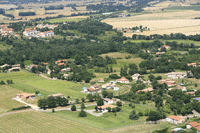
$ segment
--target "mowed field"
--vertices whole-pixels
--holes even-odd
[[[15,94],[19,94],[23,92],[23,91],[18,90],[10,87],[6,85],[1,85],[0,88],[0,114],[3,113],[4,113],[11,110],[13,108],[15,108],[20,107],[25,105],[12,99],[13,98],[17,95]]]
[[[96,128],[92,127],[82,124],[59,117],[45,113],[38,112],[32,111],[28,111],[30,112],[25,112],[21,113],[8,115],[6,116],[0,117],[0,132],[4,133],[19,132],[38,133],[48,133],[52,132],[63,133],[76,133],[80,132],[85,133],[100,133],[104,132],[103,130]]]
[[[77,83],[64,81],[60,80],[49,80],[36,75],[32,73],[27,73],[29,72],[21,71],[23,72],[5,73],[0,73],[0,80],[3,80],[4,82],[7,80],[13,80],[14,84],[10,85],[8,86],[10,86],[19,90],[20,90],[31,93],[35,93],[35,91],[40,91],[41,94],[46,97],[47,96],[51,94],[60,93],[61,93],[66,96],[70,96],[73,100],[74,99],[78,97],[84,97],[87,95],[81,92],[80,92],[84,86],[84,84]]]
[[[134,34],[148,35],[155,34],[163,34],[178,33],[182,33],[188,35],[193,34],[191,35],[199,34],[200,32],[200,20],[198,19],[194,19],[195,17],[199,17],[200,15],[200,11],[192,10],[187,10],[170,10],[164,11],[150,12],[145,14],[134,16],[123,18],[112,18],[104,19],[103,22],[105,22],[111,25],[115,28],[131,28],[137,26],[139,27],[141,25],[144,27],[150,28],[150,30],[139,33],[124,33],[124,35],[130,37]]]

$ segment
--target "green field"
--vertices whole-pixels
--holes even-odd
[[[83,18],[57,18],[53,19],[50,19],[43,22],[52,23],[57,23],[66,22],[77,21],[81,21],[85,19]]]
[[[37,112],[33,111],[29,111],[29,112],[20,113],[18,114],[14,114],[6,116],[1,117],[0,120],[0,131],[3,132],[26,132],[39,133],[56,132],[58,133],[63,132],[67,132],[71,133],[72,132],[76,133],[81,132],[88,133],[88,132],[92,133],[97,132],[103,132],[103,130],[96,128],[95,128],[82,124],[59,117],[53,116],[55,115],[50,115],[46,113]]]
[[[159,39],[159,41],[163,42],[165,44],[166,41],[171,42],[175,41],[180,44],[180,43],[187,44],[191,44],[192,43],[197,46],[200,46],[200,42],[196,41],[188,40],[165,40]],[[137,43],[146,42],[152,42],[155,40],[127,40],[133,43]],[[126,42],[128,41],[124,41],[124,43]]]
[[[33,93],[37,90],[38,92],[39,90],[42,95],[46,96],[50,94],[59,93],[61,93],[66,96],[70,96],[73,100],[74,99],[78,97],[81,98],[86,96],[87,95],[81,92],[80,92],[84,86],[84,84],[77,83],[64,81],[60,80],[54,80],[56,81],[46,79],[36,75],[36,74],[31,73],[23,71],[22,72],[6,73],[0,73],[0,80],[4,80],[4,81],[13,79],[14,84],[10,85],[8,85],[19,90],[21,90],[27,92]]]
[[[15,108],[20,107],[25,105],[12,99],[13,98],[17,95],[16,94],[22,93],[22,91],[15,89],[12,88],[6,85],[1,85],[0,88],[0,113],[4,113],[12,109],[13,108]]]
[[[7,49],[11,49],[13,47],[10,45],[0,43],[0,50],[2,50],[2,51]]]
[[[63,111],[59,111],[54,114],[57,116],[59,116],[68,119],[72,120],[89,125],[93,127],[100,128],[108,130],[114,129],[117,127],[122,127],[126,125],[129,125],[140,124],[143,122],[145,122],[147,117],[145,116],[140,117],[139,120],[131,120],[129,119],[129,115],[132,110],[136,110],[138,114],[139,110],[140,111],[144,113],[144,112],[147,108],[149,110],[150,108],[146,106],[138,105],[134,105],[137,107],[133,109],[127,105],[129,104],[124,104],[122,108],[122,112],[118,112],[116,117],[115,115],[114,117],[114,113],[104,113],[102,116],[98,117],[88,114],[89,115],[85,118],[82,118],[78,117],[78,113],[80,112]]]

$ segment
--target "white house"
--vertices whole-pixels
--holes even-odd
[[[172,72],[167,74],[168,76],[168,77],[176,79],[181,78],[186,78],[187,77],[187,73],[185,72],[186,73],[182,72]]]
[[[137,73],[133,75],[132,74],[132,79],[136,81],[139,80],[140,80],[140,75],[141,74]]]
[[[199,123],[195,122],[191,122],[191,123],[186,124],[186,127],[189,131],[193,126],[195,128],[200,126]]]
[[[116,80],[116,82],[121,83],[130,83],[128,79],[124,77],[120,77],[122,78]]]
[[[40,37],[43,37],[41,38],[45,37],[54,36],[54,32],[52,31],[48,31],[40,33]]]
[[[107,83],[102,85],[102,89],[108,89],[116,87],[116,84],[114,83]]]
[[[104,102],[104,105],[109,104],[113,104],[114,103],[112,99],[106,98],[102,98]]]
[[[168,122],[176,124],[179,124],[185,122],[185,118],[173,115],[172,116],[168,116],[165,120]]]
[[[24,36],[33,36],[37,34],[39,32],[36,30],[25,30],[23,33]]]

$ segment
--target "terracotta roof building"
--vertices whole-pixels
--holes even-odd
[[[199,125],[200,127],[200,124],[196,122],[192,122],[187,124],[186,123],[186,128],[189,129],[191,129],[193,127],[194,128],[199,127],[200,129]]]
[[[36,98],[35,93],[21,93],[23,94],[18,94],[17,93],[16,98],[20,98],[25,100],[28,99],[35,98],[35,96]]]
[[[121,83],[130,83],[128,79],[124,77],[120,77],[122,78],[116,80],[116,82]]]
[[[168,116],[166,119],[167,122],[170,122],[175,124],[179,124],[185,122],[185,118],[173,115],[172,116]]]

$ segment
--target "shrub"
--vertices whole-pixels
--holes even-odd
[[[117,104],[117,106],[122,106],[122,102],[118,101]]]
[[[141,112],[138,113],[139,116],[143,116],[143,113]]]
[[[116,112],[116,108],[112,108],[112,112]]]
[[[111,112],[111,108],[109,107],[107,108],[108,112]]]
[[[73,104],[71,108],[71,111],[76,111],[76,106]]]
[[[56,110],[52,109],[52,113],[55,113],[55,111]]]
[[[138,114],[130,114],[129,117],[129,119],[134,120],[138,120],[139,118]]]
[[[135,108],[135,105],[132,105],[132,108]]]
[[[129,103],[129,107],[132,107],[132,103]]]
[[[82,109],[80,113],[79,111],[79,117],[86,117],[87,115],[88,114],[84,111]]]
[[[122,110],[121,109],[120,107],[116,107],[116,111],[118,112]]]
[[[84,98],[80,99],[83,101],[81,102],[85,102],[85,99]]]

